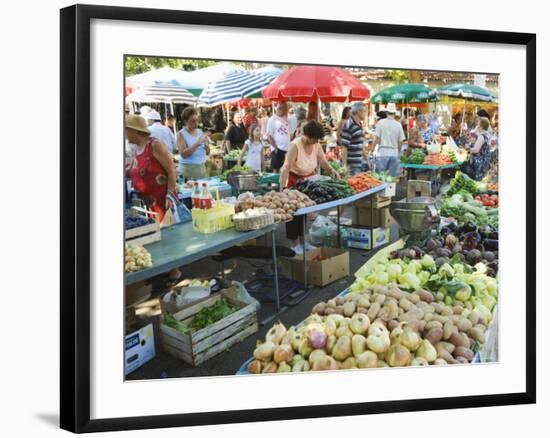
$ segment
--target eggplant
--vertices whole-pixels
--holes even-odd
[[[439,231],[440,236],[445,237],[449,234],[453,232],[446,226],[446,227],[441,228],[440,233]]]
[[[476,224],[470,221],[463,223],[463,231],[467,233],[477,231],[477,227]]]
[[[494,239],[485,239],[483,242],[483,247],[485,251],[497,251],[498,249],[498,240]]]
[[[467,250],[472,250],[476,248],[478,243],[481,239],[481,236],[476,232],[467,232],[463,237],[462,247]]]
[[[455,232],[458,228],[458,224],[455,222],[451,222],[446,226],[452,231],[450,232]]]

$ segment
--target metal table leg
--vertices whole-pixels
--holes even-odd
[[[337,247],[340,248],[341,248],[341,237],[340,226],[341,210],[341,206],[337,206]]]
[[[304,283],[304,289],[307,290],[308,288],[307,269],[306,248],[305,240],[306,230],[306,214],[302,215],[302,223],[303,245],[303,251]]]
[[[371,194],[370,197],[371,202],[370,217],[370,250],[374,249],[374,244],[373,240],[374,236],[374,204],[375,200],[374,198],[375,194]]]
[[[271,232],[272,240],[272,252],[274,267],[274,279],[275,283],[276,303],[276,308],[279,313],[280,310],[280,298],[279,289],[278,274],[278,270],[276,250],[276,239],[275,232],[274,228]]]

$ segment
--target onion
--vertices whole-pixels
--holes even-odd
[[[309,355],[313,350],[313,348],[311,347],[307,338],[303,338],[300,343],[298,350],[299,354],[306,359],[310,356]]]
[[[302,359],[301,359],[294,364],[292,368],[292,372],[300,372],[307,371],[310,369],[310,365],[309,364],[306,360]]]
[[[369,349],[376,353],[383,353],[387,351],[390,346],[391,342],[388,336],[381,336],[369,335],[366,340],[367,345]]]
[[[429,364],[427,360],[425,358],[421,357],[415,357],[411,362],[410,366],[428,366]]]
[[[362,335],[366,333],[369,327],[370,323],[369,317],[367,315],[360,313],[356,313],[351,319],[349,326],[350,329],[353,333]]]
[[[386,327],[382,321],[377,319],[372,323],[371,323],[369,327],[368,332],[369,335],[382,336],[389,336],[389,333]]]
[[[423,340],[418,348],[416,352],[416,357],[421,357],[428,361],[428,362],[432,362],[436,360],[437,356],[437,352],[435,348],[430,341],[426,340]]]
[[[281,362],[277,370],[277,373],[290,372],[292,371],[292,368],[285,362]]]
[[[414,331],[412,329],[406,328],[401,336],[400,335],[399,341],[401,344],[411,351],[416,351],[420,345],[422,341],[419,335]]]
[[[314,362],[312,367],[310,368],[314,371],[338,370],[338,365],[336,361],[333,357],[329,356],[324,356],[326,357],[320,358]]]
[[[408,349],[403,346],[399,344],[395,344],[390,347],[386,353],[385,357],[386,361],[391,367],[395,367],[406,366],[408,365],[411,359],[411,355]]]
[[[311,352],[308,359],[311,364],[327,355],[325,351],[321,349],[316,349]]]
[[[327,336],[331,336],[335,335],[337,327],[335,320],[331,318],[327,318],[324,324],[324,331],[326,335]]]
[[[341,336],[337,341],[334,347],[332,352],[332,356],[337,360],[341,360],[342,361],[349,357],[352,353],[351,344],[351,340],[349,336]]]
[[[363,335],[357,334],[355,334],[352,338],[351,343],[352,341],[352,350],[353,356],[357,357],[365,351],[366,345],[366,339]]]
[[[309,333],[308,339],[311,346],[315,349],[321,349],[325,348],[327,337],[324,332],[315,330],[310,332]]]
[[[328,354],[332,354],[332,352],[337,340],[336,336],[329,336],[328,335],[326,344],[325,349]]]
[[[254,360],[250,362],[247,368],[249,373],[254,374],[258,374],[261,372],[262,368],[262,362],[258,360]]]
[[[357,355],[356,360],[358,368],[376,368],[377,366],[378,361],[378,357],[374,352],[366,350],[358,356]]]
[[[266,361],[271,361],[274,352],[276,347],[274,343],[270,341],[266,341],[266,342],[259,344],[254,351],[253,355],[257,360]]]
[[[280,322],[276,324],[267,332],[266,337],[266,341],[270,341],[277,345],[279,344],[286,333],[286,329],[284,325]]]
[[[262,373],[274,373],[276,372],[278,367],[276,363],[274,362],[268,362],[270,363],[266,364],[262,371]]]
[[[275,350],[273,355],[273,359],[275,362],[279,364],[283,362],[290,363],[294,354],[293,347],[289,344],[280,344]]]
[[[357,363],[355,358],[351,356],[352,357],[348,357],[342,364],[341,369],[354,369],[358,368]]]

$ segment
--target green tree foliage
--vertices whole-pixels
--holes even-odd
[[[391,80],[397,84],[404,83],[406,83],[410,81],[410,72],[405,70],[385,70],[385,73],[387,77],[391,78]]]
[[[150,57],[142,56],[127,56],[125,59],[125,65],[126,75],[130,76],[142,73],[163,67],[168,67],[185,70],[194,70],[210,66],[216,64],[216,61],[204,60],[177,59],[173,58]]]

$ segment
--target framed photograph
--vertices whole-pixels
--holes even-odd
[[[535,403],[536,356],[535,285],[536,38],[534,34],[151,9],[75,5],[61,10],[61,428],[77,433]]]

